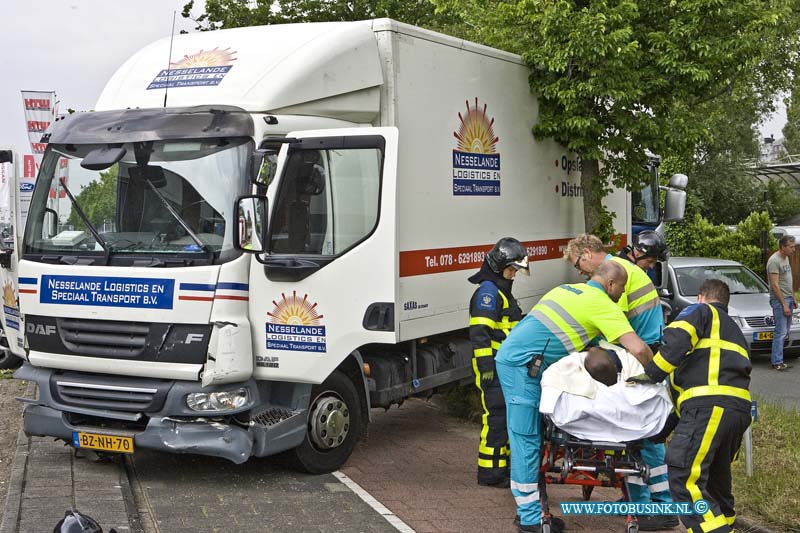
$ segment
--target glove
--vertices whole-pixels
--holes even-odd
[[[655,384],[651,377],[645,373],[629,377],[626,381],[626,383],[637,384]]]

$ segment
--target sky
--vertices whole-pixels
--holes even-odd
[[[0,145],[10,145],[21,154],[30,153],[20,90],[55,90],[59,101],[59,110],[65,113],[68,107],[80,111],[93,108],[106,82],[120,65],[146,44],[171,35],[174,11],[176,11],[175,31],[194,31],[195,24],[190,20],[182,18],[180,13],[187,0],[38,0],[34,3],[26,0],[2,0],[2,15],[0,19]],[[203,1],[195,1],[194,15],[202,13]]]
[[[106,82],[120,65],[142,47],[171,33],[173,16],[176,10],[176,32],[182,30],[193,31],[195,24],[179,15],[186,0],[39,0],[34,4],[25,0],[2,0],[2,15],[0,19],[0,139],[0,145],[11,145],[21,154],[30,153],[20,90],[55,90],[60,101],[59,108],[64,113],[68,107],[80,111],[92,109]],[[761,127],[762,135],[781,137],[781,129],[785,121],[785,110],[780,102],[780,110]],[[193,12],[195,16],[202,13],[203,0],[197,0]]]

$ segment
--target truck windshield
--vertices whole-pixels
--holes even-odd
[[[30,254],[87,255],[108,253],[193,255],[233,251],[233,233],[238,226],[233,210],[236,197],[248,191],[247,160],[252,148],[247,138],[201,140],[199,141],[162,141],[123,144],[125,156],[104,170],[87,170],[80,165],[83,158],[103,145],[50,145],[31,201],[25,235],[25,253]]]

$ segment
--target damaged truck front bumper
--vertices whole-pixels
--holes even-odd
[[[75,432],[84,432],[133,437],[134,448],[144,448],[176,453],[187,453],[225,458],[237,464],[245,462],[249,457],[270,455],[299,445],[305,436],[306,414],[303,398],[307,399],[309,386],[299,385],[275,394],[268,382],[247,381],[223,386],[202,387],[198,382],[134,378],[60,371],[35,367],[27,363],[15,372],[15,378],[36,382],[39,396],[35,399],[24,399],[24,430],[27,435],[56,437],[71,443]],[[187,395],[199,392],[209,393],[245,389],[249,400],[239,408],[225,412],[199,413],[189,408],[186,402]]]

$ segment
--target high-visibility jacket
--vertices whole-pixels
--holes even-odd
[[[599,333],[611,342],[618,340],[622,335],[634,331],[617,304],[610,299],[601,285],[593,281],[584,283],[561,285],[546,293],[539,302],[511,333],[501,347],[497,355],[497,361],[510,366],[522,366],[528,363],[534,354],[544,354],[546,363],[549,364],[572,352],[582,351]]]
[[[694,304],[688,307],[665,329],[661,348],[646,369],[646,373],[655,381],[661,381],[669,374],[676,411],[686,406],[725,405],[749,410],[751,399],[749,391],[750,375],[752,368],[745,340],[738,325],[728,316],[726,306],[718,303],[705,304]]]
[[[484,280],[473,295],[470,304],[470,312],[469,333],[473,348],[473,355],[477,358],[495,355],[501,343],[505,340],[512,328],[516,326],[522,317],[522,312],[513,296],[507,296],[492,281]]]
[[[624,267],[628,275],[625,290],[618,303],[636,333],[646,344],[652,344],[660,342],[664,328],[664,319],[659,296],[651,279],[644,270],[626,258],[610,256],[607,257]]]

